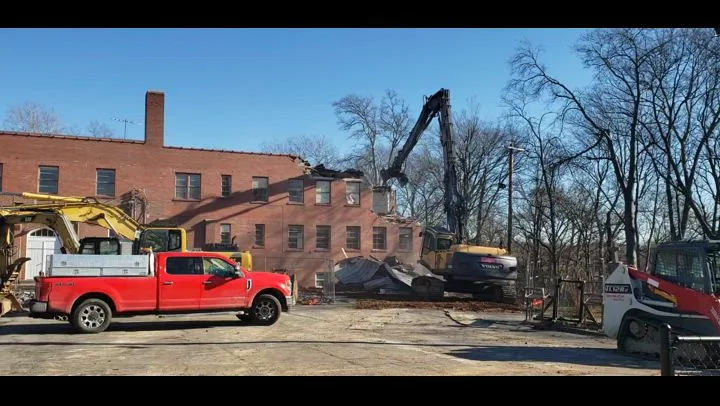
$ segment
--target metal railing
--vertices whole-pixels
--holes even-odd
[[[662,323],[660,333],[661,344],[660,349],[661,376],[677,376],[681,375],[700,376],[708,375],[715,376],[720,376],[720,336],[673,336],[671,325]]]

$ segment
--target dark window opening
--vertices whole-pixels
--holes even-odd
[[[220,235],[221,243],[226,244],[230,244],[231,240],[231,225],[229,224],[221,224],[220,227]]]
[[[221,195],[222,197],[226,197],[230,196],[231,192],[231,176],[229,175],[222,175],[221,180]]]
[[[59,167],[55,166],[40,166],[39,171],[39,185],[38,190],[40,193],[57,194],[58,192],[59,171]]]
[[[386,240],[387,235],[387,231],[386,227],[373,227],[373,249],[378,250],[386,250],[387,248]]]
[[[252,184],[253,197],[253,201],[264,202],[268,202],[268,177],[253,177]]]
[[[265,225],[263,224],[256,224],[255,227],[255,245],[259,247],[264,247],[265,245]]]
[[[303,179],[290,179],[288,184],[289,202],[298,203],[304,203],[304,183]]]
[[[96,194],[100,196],[115,197],[115,169],[96,169]]]
[[[290,225],[288,233],[288,248],[293,249],[303,249],[304,226],[300,225]]]
[[[348,249],[353,249],[360,250],[360,226],[348,226],[346,229],[346,245]]]
[[[198,174],[176,173],[176,189],[175,196],[177,199],[190,200],[200,200],[201,194],[201,176]]]
[[[323,225],[321,226],[316,226],[316,249],[330,249],[331,234],[331,230],[330,226]]]

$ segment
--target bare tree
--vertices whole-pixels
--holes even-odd
[[[500,183],[507,175],[507,156],[506,147],[510,144],[511,134],[508,130],[481,120],[478,106],[471,102],[470,109],[462,111],[453,118],[455,125],[455,146],[457,151],[459,184],[459,189],[468,207],[464,210],[469,214],[467,229],[475,232],[474,241],[478,243],[492,241],[497,234],[493,227],[488,227],[497,211],[498,201],[501,195]]]
[[[656,50],[649,62],[648,89],[644,104],[646,112],[643,123],[646,133],[647,143],[656,173],[664,180],[671,239],[684,239],[691,220],[691,211],[703,235],[713,238],[720,236],[715,225],[717,221],[717,203],[708,204],[704,202],[716,202],[718,194],[707,174],[712,172],[712,139],[717,137],[720,124],[720,67],[720,45],[710,30],[696,29],[666,29],[654,31],[647,39]]]
[[[369,183],[374,186],[381,184],[380,171],[383,167],[388,167],[395,154],[408,135],[410,129],[409,114],[409,109],[395,91],[387,90],[378,106],[372,97],[348,95],[333,103],[340,128],[349,133],[350,138],[357,142],[357,146],[350,157],[364,173]]]
[[[104,138],[111,138],[115,135],[112,129],[110,129],[107,125],[96,120],[91,120],[88,126],[87,130],[89,135],[93,137]]]
[[[335,146],[329,138],[323,135],[315,136],[301,135],[303,136],[291,137],[287,138],[284,142],[263,143],[261,147],[262,151],[272,153],[290,154],[299,156],[308,161],[313,165],[323,164],[325,167],[332,168],[339,166],[344,162]]]
[[[357,162],[359,168],[364,172],[367,179],[371,185],[378,185],[380,181],[380,168],[378,156],[378,149],[380,142],[379,113],[378,108],[374,103],[372,98],[355,95],[349,95],[333,103],[340,128],[350,132],[350,138],[358,142],[359,146],[355,150],[352,158]]]
[[[514,78],[511,82],[511,88],[537,98],[548,94],[551,102],[560,104],[560,111],[563,122],[576,127],[575,133],[583,142],[578,145],[586,146],[574,156],[596,148],[603,151],[602,158],[609,160],[623,199],[623,222],[626,248],[625,259],[630,264],[636,264],[638,239],[636,218],[637,208],[638,156],[641,152],[641,108],[649,61],[656,48],[645,46],[645,30],[628,29],[594,30],[582,38],[577,48],[586,67],[594,70],[595,80],[591,88],[586,91],[574,91],[550,74],[545,66],[540,63],[537,52],[528,46],[518,52],[512,62]]]
[[[408,178],[408,183],[404,186],[398,188],[398,207],[401,214],[421,222],[427,226],[438,226],[442,224],[445,217],[443,211],[443,189],[436,176],[428,176],[428,174],[436,174],[440,172],[442,163],[425,142],[418,145],[408,158],[405,165],[405,172]]]
[[[55,134],[62,133],[63,127],[61,120],[54,110],[37,103],[28,101],[24,103],[12,106],[7,111],[4,123],[6,129],[14,131],[27,132],[43,134]]]

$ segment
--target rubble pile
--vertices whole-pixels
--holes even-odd
[[[298,292],[297,304],[310,305],[327,304],[332,302],[332,298],[326,296],[323,288],[301,288]]]
[[[430,272],[427,268],[419,264],[412,265],[400,263],[395,256],[388,257],[381,261],[375,258],[369,258],[361,256],[343,259],[335,265],[335,277],[338,281],[336,288],[340,291],[358,291],[371,293],[404,295],[421,294],[430,294],[433,290],[437,296],[438,285],[442,296],[443,279]]]

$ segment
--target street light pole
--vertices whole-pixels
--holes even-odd
[[[514,142],[511,142],[510,146],[508,147],[509,151],[509,162],[508,193],[508,219],[507,242],[507,250],[509,254],[511,252],[513,229],[512,219],[513,217],[512,201],[513,187],[514,155],[515,151],[522,152],[526,150],[520,148],[514,147]]]

